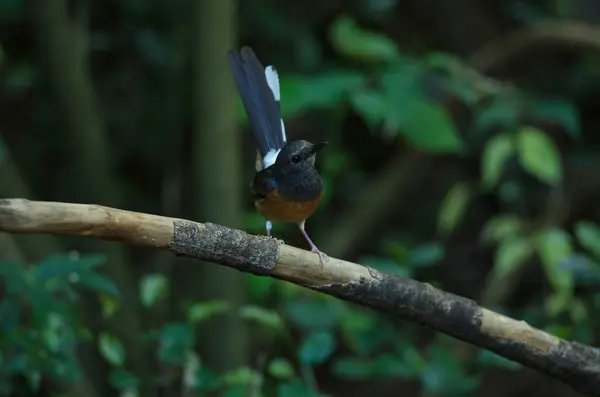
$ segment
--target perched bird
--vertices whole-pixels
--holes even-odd
[[[322,197],[323,189],[322,179],[314,167],[316,153],[328,143],[324,142],[314,144],[305,140],[296,140],[288,142],[279,104],[280,96],[278,73],[273,66],[263,67],[251,48],[243,47],[239,52],[231,50],[227,53],[233,77],[248,117],[251,129],[257,145],[256,173],[251,186],[257,210],[266,220],[267,236],[271,236],[272,222],[293,222],[297,224],[301,232],[311,247],[311,251],[317,253],[323,265],[327,260],[327,256],[316,247],[305,230],[305,222],[316,210]]]

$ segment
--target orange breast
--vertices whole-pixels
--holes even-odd
[[[272,190],[264,199],[255,200],[255,205],[260,214],[268,220],[278,222],[300,222],[306,219],[315,212],[322,197],[322,192],[314,200],[299,202],[293,202],[285,199],[278,194],[276,190]]]

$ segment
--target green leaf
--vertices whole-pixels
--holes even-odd
[[[247,320],[252,321],[262,326],[280,331],[284,329],[284,323],[279,314],[274,311],[262,308],[258,306],[252,305],[248,305],[240,308],[240,315],[243,319]]]
[[[589,313],[586,305],[581,299],[575,298],[570,301],[569,312],[572,321],[575,324],[581,325],[587,320],[589,319]]]
[[[0,136],[0,164],[1,164],[4,158],[5,154],[5,149],[3,140],[2,140]]]
[[[497,279],[501,279],[512,273],[524,263],[533,252],[534,248],[533,242],[528,238],[516,235],[514,236],[509,236],[502,240],[499,245],[496,252],[493,276]]]
[[[299,359],[305,364],[313,365],[321,363],[328,359],[333,352],[335,347],[335,339],[333,333],[329,331],[317,331],[309,334],[302,342],[298,350]]]
[[[130,372],[123,368],[117,368],[111,370],[109,374],[109,381],[110,385],[116,389],[121,391],[130,390],[138,390],[140,381],[138,377],[134,374]]]
[[[269,362],[268,369],[269,375],[275,378],[285,380],[289,380],[295,378],[296,374],[294,368],[291,363],[287,359],[283,358],[275,358]]]
[[[547,297],[544,303],[545,314],[550,318],[554,318],[564,312],[568,312],[571,305],[572,295],[563,293],[557,292]]]
[[[524,127],[518,131],[517,136],[519,159],[522,165],[527,171],[541,180],[551,185],[557,185],[562,179],[562,162],[560,154],[553,141],[542,131],[533,127]]]
[[[415,148],[427,151],[436,154],[452,154],[461,152],[465,147],[453,121],[444,108],[435,102],[424,98],[415,98],[415,100],[410,102],[404,109],[404,117],[400,125],[400,131],[410,142]]]
[[[222,314],[230,309],[230,305],[226,301],[216,300],[206,301],[198,303],[194,303],[189,309],[187,313],[188,319],[192,324],[194,324],[219,314]]]
[[[486,145],[482,157],[481,169],[482,183],[486,189],[491,189],[496,186],[500,179],[504,170],[504,166],[506,162],[512,155],[516,153],[516,147],[513,135],[512,134],[505,133],[494,136]]]
[[[389,107],[383,94],[379,92],[363,90],[352,93],[350,100],[354,110],[359,113],[369,127],[374,128],[385,118]]]
[[[571,296],[574,284],[574,277],[573,273],[566,270],[564,266],[561,266],[561,262],[568,260],[573,253],[573,249],[570,235],[562,229],[547,229],[536,234],[536,247],[539,255],[544,267],[547,277],[554,289],[558,294]]]
[[[102,314],[104,318],[109,318],[115,313],[116,313],[119,307],[119,301],[112,296],[101,293],[99,297],[102,309]]]
[[[160,336],[159,357],[161,360],[173,365],[184,365],[187,359],[188,353],[193,346],[194,340],[193,329],[185,323],[179,323],[175,322],[173,323],[165,324],[162,329]]]
[[[152,307],[158,300],[162,299],[167,295],[168,289],[168,280],[163,274],[150,274],[143,277],[140,283],[140,301],[144,307]]]
[[[546,120],[553,120],[562,124],[567,131],[574,137],[579,137],[581,132],[580,117],[577,108],[574,103],[568,100],[556,99],[541,99],[534,102],[532,106],[532,110],[534,115]]]
[[[113,335],[105,333],[100,333],[99,338],[99,349],[102,356],[113,366],[117,367],[123,365],[125,361],[125,350],[121,342]]]
[[[410,250],[409,259],[410,264],[414,267],[419,268],[429,267],[434,265],[440,261],[444,257],[445,251],[443,244],[435,242],[418,245]]]
[[[512,215],[499,215],[489,220],[485,225],[481,235],[482,240],[488,242],[497,242],[521,232],[522,228],[522,221],[519,217]]]
[[[339,323],[340,315],[338,311],[333,305],[326,301],[321,300],[299,299],[290,299],[285,304],[284,309],[288,318],[296,325],[306,330],[330,329],[334,327]]]
[[[580,221],[575,224],[574,228],[574,232],[577,239],[580,245],[584,248],[590,252],[595,256],[600,259],[600,228],[595,224],[591,222],[584,221]]]
[[[346,14],[335,19],[330,28],[329,35],[331,41],[334,47],[341,53],[345,55],[367,61],[393,61],[401,58],[395,42],[389,38],[363,29],[351,18]]]
[[[281,102],[281,107],[282,117],[289,117],[297,115],[312,109],[331,109],[343,104],[345,98],[353,90],[361,86],[364,82],[365,77],[361,74],[356,72],[343,70],[333,70],[313,76],[306,76],[290,75],[282,76],[280,80]]]
[[[72,273],[79,274],[85,271],[90,271],[102,265],[106,262],[106,255],[100,254],[81,255],[75,252],[68,254],[54,255],[46,258],[35,266],[34,277],[40,281],[44,281],[55,278],[68,278]]]
[[[223,383],[229,386],[234,385],[251,385],[257,380],[255,379],[263,377],[261,373],[249,367],[242,367],[227,372],[222,375],[221,379]]]
[[[105,276],[97,273],[85,272],[86,273],[81,273],[79,278],[78,283],[95,292],[100,293],[105,293],[119,299],[121,295],[116,285],[112,280]]]
[[[463,218],[472,195],[470,183],[466,182],[458,182],[448,192],[442,202],[438,218],[438,232],[443,236],[449,235],[456,227]]]
[[[477,131],[486,131],[492,128],[497,127],[508,130],[515,126],[520,112],[520,104],[518,100],[511,96],[504,95],[496,97],[491,103],[480,110],[476,116],[474,124]]]
[[[303,383],[297,379],[292,381],[283,383],[279,383],[277,386],[277,397],[316,397],[316,393],[314,392]]]

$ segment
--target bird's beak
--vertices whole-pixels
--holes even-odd
[[[321,142],[313,145],[311,149],[311,154],[313,155],[315,154],[329,144],[327,143],[329,142]]]

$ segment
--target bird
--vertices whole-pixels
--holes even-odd
[[[306,220],[316,211],[323,196],[323,181],[315,167],[316,154],[328,144],[327,142],[312,143],[306,140],[296,140],[288,141],[280,108],[280,88],[278,72],[274,66],[263,67],[252,48],[244,45],[239,51],[229,50],[227,55],[234,82],[249,120],[250,128],[257,146],[257,154],[255,164],[255,174],[250,187],[256,209],[265,219],[266,235],[271,238],[272,222],[295,223],[310,246],[312,252],[318,254],[321,264],[328,262],[328,256],[317,248],[305,230]]]

